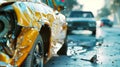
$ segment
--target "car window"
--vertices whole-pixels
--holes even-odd
[[[87,12],[77,11],[73,11],[71,12],[69,17],[75,17],[88,18],[93,18],[94,17],[92,13],[91,12]]]

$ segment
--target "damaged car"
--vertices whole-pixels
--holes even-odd
[[[5,2],[0,2],[0,67],[22,67],[43,67],[44,63],[45,63],[53,56],[57,54],[60,55],[66,55],[67,49],[66,37],[67,31],[67,24],[65,18],[65,16],[59,12],[60,7],[58,6],[56,7],[54,0],[52,0],[53,5],[57,8],[53,8],[46,4],[42,2],[25,2],[21,1]]]

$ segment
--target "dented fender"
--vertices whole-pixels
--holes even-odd
[[[50,57],[52,57],[54,53],[55,55],[60,48],[61,48],[64,43],[65,37],[66,39],[67,26],[65,16],[60,13],[58,15],[52,8],[47,5],[43,3],[39,3],[25,2],[21,2],[17,1],[19,2],[6,2],[4,3],[0,2],[0,25],[1,23],[0,30],[0,58],[1,56],[0,61],[6,63],[6,66],[10,65],[12,67],[12,66],[16,66],[20,67],[21,65],[27,57],[33,46],[35,41],[36,41],[37,37],[42,34],[43,36],[43,42],[49,42],[48,44],[44,43],[43,47],[44,47],[47,49],[45,55],[46,55],[45,59],[45,63]],[[49,26],[46,28],[44,28],[44,26]],[[42,30],[44,32],[41,32],[41,28]],[[2,66],[1,63],[0,64],[0,66]],[[50,36],[45,36],[48,35]],[[57,47],[58,46],[60,47]]]

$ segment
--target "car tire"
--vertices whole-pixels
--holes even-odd
[[[96,33],[96,29],[95,31],[92,31],[92,35],[94,35],[95,37]]]
[[[71,34],[72,30],[67,30],[67,34]]]
[[[67,38],[66,38],[63,45],[59,51],[56,53],[59,55],[67,55]]]
[[[43,48],[43,42],[41,37],[40,34],[37,38],[37,39],[34,44],[33,47],[27,57],[22,65],[22,67],[43,67],[43,61],[44,57],[43,53],[44,55]]]
[[[109,25],[110,29],[113,25]]]

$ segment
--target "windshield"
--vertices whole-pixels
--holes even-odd
[[[92,13],[91,12],[87,12],[77,11],[72,11],[69,17],[73,17],[77,18],[75,17],[87,18],[93,18],[94,17]]]

